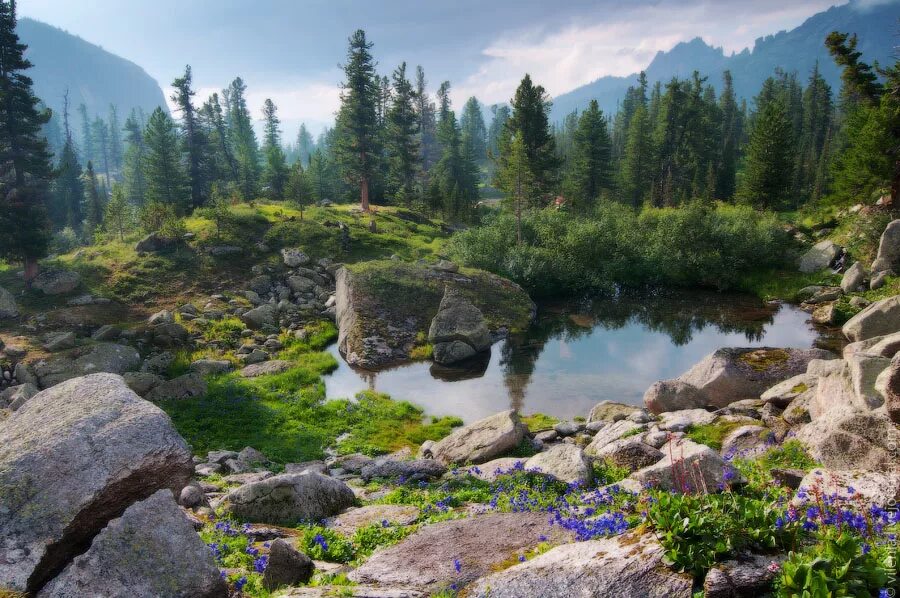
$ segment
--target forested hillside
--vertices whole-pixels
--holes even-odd
[[[900,10],[900,2],[892,1],[879,4],[865,3],[854,0],[847,4],[833,7],[809,18],[797,28],[758,39],[753,49],[726,56],[722,49],[709,46],[700,38],[678,44],[668,52],[659,52],[645,71],[649,83],[666,82],[673,77],[686,78],[695,70],[709,77],[710,82],[719,93],[723,86],[722,74],[726,69],[735,74],[734,89],[738,99],[750,100],[765,80],[778,69],[803,75],[819,64],[820,74],[832,88],[840,87],[840,71],[830,58],[822,40],[833,30],[856,32],[860,39],[859,49],[868,61],[890,64],[897,43],[895,37]],[[603,111],[611,114],[624,99],[628,87],[636,84],[638,77],[637,73],[626,77],[603,77],[587,85],[555,97],[550,122],[559,122],[574,110],[583,110],[591,99],[597,99]]]

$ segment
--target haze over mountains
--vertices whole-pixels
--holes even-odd
[[[886,63],[896,51],[900,29],[900,2],[875,3],[854,1],[842,6],[836,6],[812,16],[797,28],[758,39],[753,49],[726,57],[721,48],[710,47],[700,38],[678,44],[668,52],[659,52],[645,70],[650,84],[660,81],[664,83],[674,77],[689,78],[696,69],[719,90],[724,70],[731,70],[737,95],[749,101],[757,93],[763,81],[779,68],[789,72],[795,71],[804,82],[817,62],[823,76],[836,92],[840,86],[840,72],[824,46],[824,38],[833,31],[856,33],[859,38],[858,50],[862,52],[865,60]],[[551,115],[552,121],[561,121],[570,111],[583,109],[591,99],[596,99],[606,114],[614,113],[629,86],[636,85],[638,73],[625,77],[604,77],[555,98]]]
[[[689,77],[696,69],[718,88],[721,84],[722,72],[727,69],[733,71],[735,90],[741,98],[751,100],[765,78],[774,74],[777,68],[797,72],[803,81],[817,61],[826,80],[837,90],[840,85],[840,75],[823,44],[824,37],[834,29],[859,34],[859,47],[867,61],[886,62],[895,51],[900,20],[900,1],[876,2],[855,0],[850,3],[815,14],[797,28],[758,39],[753,49],[726,56],[721,48],[712,47],[699,38],[680,43],[667,52],[659,52],[646,69],[649,83],[665,82],[674,77]],[[141,108],[148,113],[158,105],[166,106],[164,93],[160,85],[138,65],[89,42],[50,25],[23,17],[17,26],[23,42],[29,46],[27,55],[36,66],[31,72],[36,94],[59,115],[61,111],[63,95],[68,88],[71,113],[83,102],[91,115],[106,113],[110,104],[115,104],[123,115],[133,108]],[[583,109],[592,98],[596,98],[605,113],[613,114],[629,86],[636,84],[637,73],[624,77],[603,77],[591,83],[555,97],[551,119],[558,122],[572,111]]]

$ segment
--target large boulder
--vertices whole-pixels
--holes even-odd
[[[804,393],[815,388],[818,383],[819,375],[804,372],[781,382],[763,392],[760,398],[764,403],[771,403],[782,410],[789,405],[792,401]]]
[[[637,537],[627,535],[562,545],[530,560],[478,580],[466,594],[475,598],[518,598],[531,597],[552,598],[609,598],[691,598],[693,580],[689,574],[676,573],[665,565],[665,550],[650,534]]]
[[[421,343],[438,311],[448,287],[457,291],[483,315],[486,327],[491,331],[522,329],[530,322],[535,307],[527,294],[517,285],[506,279],[489,273],[469,270],[455,273],[432,269],[423,265],[384,260],[343,267],[336,271],[335,318],[339,330],[338,348],[349,364],[371,369],[410,359],[413,352]],[[455,359],[470,352],[460,346],[436,350],[440,358]],[[479,348],[484,346],[483,329],[476,327],[465,333],[472,336]],[[477,349],[462,337],[448,341],[452,346],[453,340]]]
[[[130,346],[112,343],[97,343],[76,348],[68,353],[37,361],[31,364],[31,370],[35,377],[39,387],[48,388],[66,380],[98,372],[121,374],[138,369],[141,363],[141,359],[137,350]]]
[[[817,496],[835,496],[844,502],[856,505],[862,502],[868,505],[875,505],[885,507],[896,505],[900,498],[900,473],[893,471],[833,470],[818,468],[807,473],[798,484],[799,491],[791,503],[797,506],[817,502]]]
[[[139,253],[158,252],[168,248],[176,244],[178,240],[173,238],[165,237],[156,232],[152,232],[137,242],[134,248],[135,252]]]
[[[197,534],[191,523],[175,502],[170,490],[159,490],[148,498],[129,506],[119,518],[113,520],[94,538],[86,552],[77,556],[63,571],[37,594],[37,598],[69,598],[75,596],[92,596],[140,598],[218,598],[227,594],[227,588],[210,551]]]
[[[877,256],[875,263],[881,265],[879,271],[892,270],[900,272],[900,218],[889,223],[881,235]],[[872,271],[876,271],[874,265]]]
[[[272,591],[282,586],[303,584],[308,583],[315,569],[314,563],[309,557],[293,548],[289,543],[281,539],[276,539],[271,544],[268,559],[263,578],[263,585],[267,590]]]
[[[884,375],[884,388],[885,406],[888,417],[896,424],[900,424],[900,353],[891,360],[891,364]]]
[[[312,472],[297,474],[281,474],[256,482],[246,484],[232,491],[226,495],[222,504],[226,512],[242,520],[260,523],[294,525],[301,521],[318,520],[335,515],[355,503],[355,496],[352,490],[344,483],[336,479]]]
[[[546,513],[523,512],[519,513],[495,513],[456,520],[447,521],[425,526],[399,543],[375,552],[368,561],[348,575],[356,583],[406,587],[434,591],[454,585],[461,587],[490,572],[500,564],[540,543],[540,536],[561,540],[571,537],[550,524]]]
[[[438,363],[447,364],[457,362],[489,348],[491,343],[490,333],[483,314],[458,290],[448,286],[445,291],[437,312],[431,323],[428,337],[430,342],[434,344],[434,360]],[[470,348],[471,352],[465,350],[458,345]],[[445,347],[454,347],[454,350],[444,350]]]
[[[284,265],[290,268],[294,268],[307,265],[310,261],[310,257],[299,249],[295,248],[284,248],[280,251]]]
[[[36,591],[65,567],[113,519],[134,503],[165,487],[177,493],[188,483],[193,470],[190,451],[165,413],[130,390],[119,375],[97,374],[70,380],[35,395],[0,426],[0,579],[5,587],[20,591]]]
[[[145,396],[146,399],[155,402],[169,400],[180,400],[194,398],[205,395],[207,391],[207,384],[199,374],[193,373],[189,373],[169,380],[162,381],[153,387]]]
[[[524,465],[525,470],[535,470],[567,483],[589,484],[593,478],[591,465],[581,449],[573,444],[559,443],[529,458]]]
[[[4,288],[0,287],[0,319],[16,318],[19,314],[18,306],[12,294]]]
[[[620,420],[602,428],[596,433],[591,442],[585,449],[586,454],[593,456],[599,456],[601,449],[627,435],[631,435],[639,431],[646,429],[646,426],[627,420]]]
[[[741,400],[756,399],[774,384],[805,372],[810,361],[814,359],[826,359],[834,356],[830,352],[820,349],[764,348],[720,348],[674,380],[683,384],[670,384],[674,392],[668,393],[661,392],[644,397],[648,409],[670,411],[664,407],[671,404],[680,409],[709,406],[720,408]],[[686,387],[693,387],[704,397],[704,405],[697,404],[698,398]],[[695,403],[689,407],[685,403]]]
[[[522,442],[526,428],[520,421],[517,413],[511,409],[493,415],[465,426],[456,429],[449,435],[432,446],[430,452],[433,458],[445,464],[463,464],[468,462],[479,464],[501,456],[515,448]]]
[[[656,381],[645,392],[643,399],[644,404],[649,411],[655,414],[690,409],[701,408],[707,404],[707,396],[694,386],[677,379]]]
[[[828,240],[824,240],[817,243],[811,248],[800,258],[798,266],[800,271],[804,273],[811,273],[820,271],[831,266],[840,255],[842,251],[841,247],[832,241]]]
[[[241,319],[248,327],[256,329],[263,329],[274,328],[277,324],[277,309],[275,305],[271,304],[264,304],[242,314]]]
[[[854,292],[860,288],[865,280],[866,276],[866,272],[861,263],[857,261],[852,264],[845,272],[840,283],[841,289],[846,293]]]
[[[889,334],[900,331],[900,296],[893,296],[873,303],[854,316],[844,324],[842,330],[845,336],[852,341],[861,341],[875,337]]]
[[[383,525],[386,521],[389,525],[402,526],[411,525],[419,519],[420,511],[418,507],[410,505],[396,505],[390,504],[384,505],[375,504],[349,509],[328,522],[329,527],[348,537],[352,537],[357,530],[375,524]]]
[[[863,412],[845,409],[832,409],[799,429],[796,438],[807,445],[811,455],[825,467],[833,469],[859,469],[878,470],[893,467],[897,458],[896,452],[900,442],[900,430],[886,415],[876,412]]]
[[[56,295],[68,293],[74,290],[80,283],[80,277],[77,272],[66,270],[48,270],[39,274],[32,283],[32,288],[40,291],[46,295]]]
[[[662,489],[678,492],[714,492],[722,488],[725,483],[734,485],[744,482],[743,478],[726,463],[718,453],[709,447],[686,439],[673,439],[660,449],[664,457],[655,464],[632,473],[630,477],[645,485],[649,484]]]

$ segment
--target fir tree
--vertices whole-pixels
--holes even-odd
[[[300,212],[300,220],[303,220],[303,212],[304,206],[308,205],[312,196],[311,184],[309,178],[303,168],[301,161],[297,161],[290,167],[285,187],[285,199],[297,206]]]
[[[515,134],[504,143],[505,149],[499,160],[496,182],[498,186],[512,202],[516,219],[517,245],[521,245],[523,240],[522,236],[521,219],[523,210],[533,201],[533,196],[537,193],[529,159],[523,137],[519,134]]]
[[[789,193],[794,161],[794,152],[791,125],[782,102],[776,100],[765,103],[761,113],[756,116],[747,151],[747,161],[742,194],[744,200],[762,209],[776,209],[784,205]]]
[[[512,112],[507,125],[512,136],[519,136],[525,150],[536,190],[543,194],[549,193],[555,183],[559,161],[555,151],[555,142],[548,123],[548,117],[551,104],[543,86],[533,84],[530,75],[526,74],[519,86],[512,101]]]
[[[25,72],[33,65],[23,56],[27,46],[20,43],[16,30],[15,2],[0,1],[0,128],[0,225],[0,255],[8,260],[16,260],[24,262],[24,280],[28,286],[38,273],[38,259],[46,253],[49,240],[49,225],[46,209],[46,193],[52,173],[51,157],[41,131],[52,115],[49,110],[39,110],[39,100],[33,95],[31,78]]]
[[[731,72],[726,70],[723,74],[723,90],[718,102],[722,121],[719,163],[715,191],[716,199],[729,200],[733,198],[736,187],[736,170],[743,133],[742,115],[736,101]]]
[[[623,199],[634,206],[638,206],[645,199],[650,185],[651,175],[650,171],[652,147],[651,126],[647,109],[640,105],[632,116],[628,131],[621,168],[621,188]]]
[[[201,111],[208,133],[208,148],[211,154],[210,161],[211,178],[215,180],[224,180],[230,183],[236,183],[239,179],[239,170],[230,141],[228,126],[223,108],[217,93],[213,93],[204,104]]]
[[[258,192],[260,173],[259,149],[252,123],[245,95],[246,87],[242,79],[238,76],[223,94],[226,100],[229,142],[232,149],[237,166],[239,187],[245,199],[252,199]]]
[[[79,104],[78,110],[81,121],[81,137],[80,141],[81,149],[81,161],[84,163],[95,160],[94,148],[95,144],[93,137],[91,122],[88,114],[86,104]]]
[[[118,111],[116,106],[111,104],[109,107],[109,153],[111,165],[114,171],[120,173],[123,166],[123,157],[124,155],[122,137],[122,132],[118,116]]]
[[[105,207],[101,192],[93,166],[93,162],[88,162],[87,168],[84,175],[85,180],[84,182],[85,194],[84,199],[85,205],[84,214],[85,212],[84,235],[88,240],[102,228]]]
[[[370,190],[378,163],[378,126],[376,112],[380,86],[375,70],[376,64],[371,53],[372,44],[366,38],[364,30],[357,30],[349,39],[347,61],[343,68],[346,80],[342,85],[340,109],[338,113],[336,126],[338,130],[336,152],[345,176],[349,183],[358,187],[361,207],[364,211],[369,211]]]
[[[387,115],[387,121],[385,135],[388,170],[387,175],[387,190],[401,203],[410,207],[415,195],[415,181],[419,159],[419,146],[417,136],[418,129],[414,103],[415,99],[413,88],[406,76],[406,63],[402,63],[393,73],[393,100]]]
[[[181,115],[181,140],[187,160],[187,172],[190,188],[190,207],[201,207],[208,197],[209,182],[206,162],[207,156],[207,138],[200,124],[192,99],[195,93],[192,87],[192,73],[190,65],[187,65],[183,76],[175,79],[172,84],[175,91],[171,97]]]
[[[419,139],[421,171],[425,176],[439,158],[440,152],[437,144],[435,107],[427,92],[427,83],[423,68],[418,66],[416,72],[415,98],[416,102],[416,115]]]
[[[145,178],[147,186],[146,195],[147,201],[173,205],[176,210],[185,211],[190,199],[190,189],[186,174],[183,170],[179,148],[179,141],[174,122],[160,107],[151,114],[144,133],[144,142],[146,146],[146,154],[143,161]]]
[[[128,230],[130,221],[130,209],[125,194],[124,190],[120,184],[113,185],[110,199],[106,206],[104,217],[104,222],[107,230],[118,235],[122,242],[125,238],[125,232]]]
[[[472,155],[477,164],[481,164],[486,162],[487,158],[487,132],[481,108],[476,98],[470,97],[464,107],[460,119],[460,125],[462,132],[462,140],[467,152]]]
[[[125,125],[127,147],[125,151],[123,169],[123,177],[126,197],[132,205],[140,206],[144,204],[147,187],[143,164],[146,152],[143,134],[143,128],[135,112],[133,110],[131,114],[126,120]]]
[[[315,148],[315,145],[312,136],[306,127],[305,123],[301,123],[298,133],[297,140],[297,146],[298,158],[302,165],[308,165],[311,155]]]
[[[585,212],[590,212],[603,190],[610,190],[612,183],[611,142],[606,120],[596,100],[591,100],[588,107],[581,115],[574,133],[572,166],[567,186],[570,191],[572,202],[576,209]]]
[[[106,181],[110,181],[109,156],[109,132],[107,124],[97,116],[92,124],[92,139],[94,143],[94,154],[102,165]]]
[[[271,197],[279,199],[283,197],[288,174],[285,155],[281,145],[281,139],[280,122],[276,113],[276,107],[271,99],[266,99],[263,107],[264,129],[264,135],[263,154],[265,161],[262,177],[263,183]]]

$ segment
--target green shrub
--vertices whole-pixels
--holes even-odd
[[[345,563],[354,559],[356,552],[352,543],[337,532],[332,529],[317,525],[300,527],[301,534],[298,539],[298,549],[313,559],[332,562]]]

